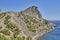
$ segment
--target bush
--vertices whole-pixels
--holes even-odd
[[[22,37],[17,37],[17,40],[23,40]]]
[[[7,20],[11,18],[11,16],[6,16],[5,19]]]
[[[6,35],[10,35],[10,31],[8,29],[4,29],[0,32]]]
[[[15,39],[19,34],[20,32],[20,30],[16,28],[17,29],[13,30],[13,34],[14,33],[13,35]]]
[[[29,31],[34,32],[36,32],[36,28],[35,30],[34,27],[30,25],[27,25],[27,29],[28,27]]]
[[[8,20],[12,17],[8,16],[6,16],[4,22],[4,24],[8,24],[10,22]]]
[[[19,28],[17,27],[9,21],[10,17],[11,16],[7,16],[6,18],[5,16],[4,24],[6,24],[6,28],[7,28],[11,31],[12,31],[15,38],[17,37],[17,36],[20,32]]]
[[[40,37],[36,40],[44,40],[42,39],[44,38]]]
[[[3,14],[0,14],[0,19],[4,17],[5,15],[5,13],[1,13]]]
[[[33,39],[29,36],[25,39],[27,40],[31,40]]]
[[[20,37],[20,36],[15,38],[13,37],[7,38],[3,35],[0,34],[0,40],[32,40],[32,37],[28,36],[26,39],[25,36]]]
[[[0,40],[7,40],[7,38],[5,36],[0,34]]]

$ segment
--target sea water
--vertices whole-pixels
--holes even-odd
[[[52,30],[54,31],[47,34],[44,36],[43,35],[43,40],[60,40],[60,21],[51,21],[56,24],[55,30]]]

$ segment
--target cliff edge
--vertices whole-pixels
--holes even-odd
[[[35,6],[31,6],[33,7],[30,7],[23,11],[19,12],[10,12],[12,11],[8,12],[1,12],[0,15],[0,34],[3,35],[8,38],[15,37],[13,38],[20,37],[22,38],[19,40],[23,40],[22,39],[24,36],[24,40],[29,40],[28,38],[30,38],[30,40],[36,40],[39,38],[37,37],[40,37],[44,35],[49,32],[53,31],[55,28],[55,24],[54,24],[50,22],[45,19],[44,20],[41,14],[38,9],[39,8]]]

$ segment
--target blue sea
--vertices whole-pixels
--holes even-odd
[[[56,24],[55,30],[54,31],[47,34],[43,36],[43,40],[60,40],[60,21],[51,21]]]

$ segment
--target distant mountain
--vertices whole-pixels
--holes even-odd
[[[52,23],[44,19],[43,19],[41,14],[38,10],[38,7],[34,6],[30,7],[23,11],[19,12],[15,12],[9,11],[11,12],[0,12],[0,35],[4,35],[6,38],[13,38],[11,37],[16,38],[18,38],[13,40],[18,40],[19,37],[19,40],[24,40],[22,39],[27,40],[37,40],[38,38],[39,37],[40,37],[49,32],[55,29],[54,25],[55,26],[56,25]],[[13,39],[9,39],[11,40]]]

